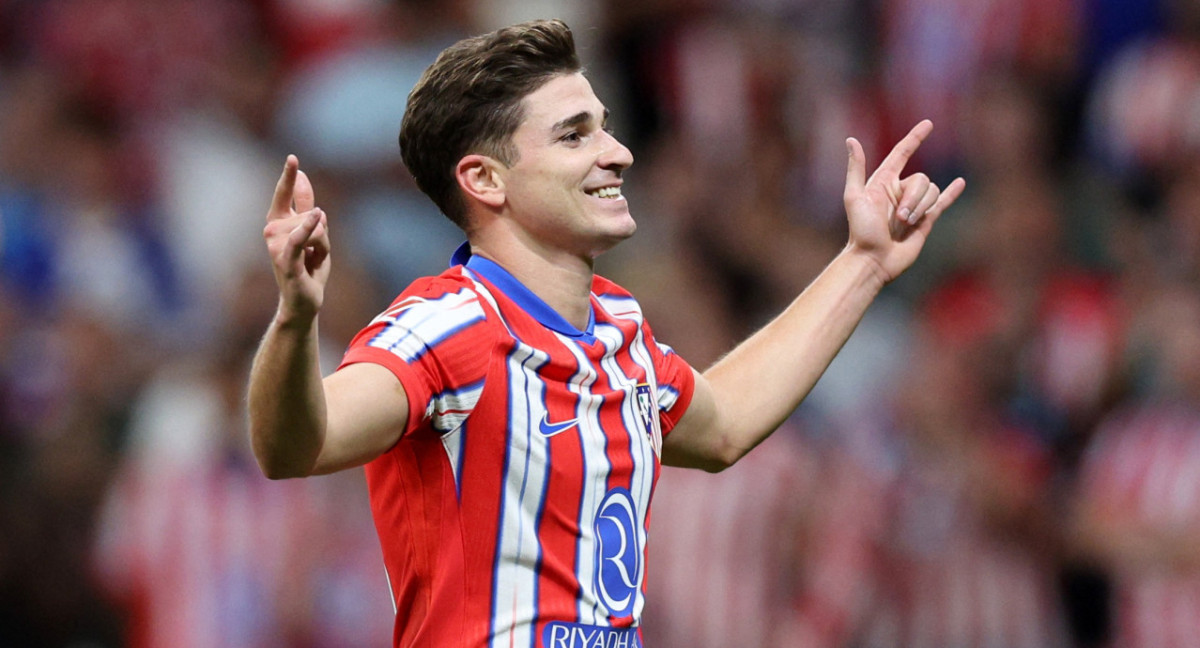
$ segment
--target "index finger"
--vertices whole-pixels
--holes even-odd
[[[293,195],[299,164],[295,155],[287,155],[283,171],[275,189],[271,208],[268,214],[268,220],[275,218],[281,218],[289,214],[292,205]]]
[[[933,125],[931,121],[927,119],[921,121],[911,129],[907,135],[898,142],[887,156],[880,164],[876,173],[884,173],[897,179],[909,160],[913,156],[927,136],[931,133]]]

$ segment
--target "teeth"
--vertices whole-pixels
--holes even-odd
[[[601,198],[612,199],[619,198],[622,196],[620,187],[607,187],[587,192],[591,195]]]

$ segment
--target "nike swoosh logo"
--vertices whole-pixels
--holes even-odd
[[[569,429],[578,423],[578,418],[572,419],[565,421],[551,424],[548,420],[548,412],[543,415],[543,417],[539,424],[539,431],[543,436],[550,437],[556,435]]]

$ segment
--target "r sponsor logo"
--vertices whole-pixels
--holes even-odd
[[[641,579],[642,559],[643,555],[635,505],[628,489],[618,487],[611,490],[604,497],[594,523],[596,546],[595,590],[601,602],[614,617],[622,617],[632,615]]]

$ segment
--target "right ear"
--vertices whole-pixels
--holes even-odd
[[[501,165],[497,160],[488,156],[477,154],[470,154],[462,158],[458,163],[455,170],[455,177],[460,187],[466,195],[496,210],[503,205],[506,199],[503,177],[499,172]]]

